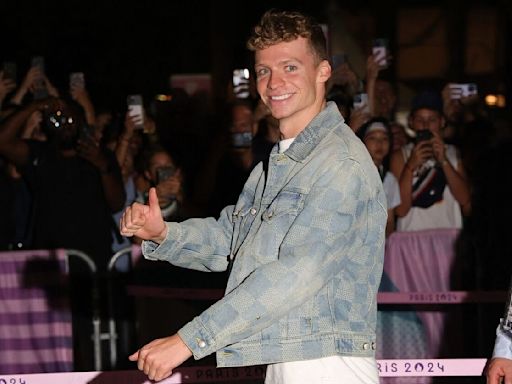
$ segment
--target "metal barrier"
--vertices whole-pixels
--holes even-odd
[[[93,314],[92,319],[93,333],[92,337],[94,354],[94,369],[98,371],[102,370],[101,353],[101,338],[100,334],[101,324],[101,318],[99,306],[99,285],[97,275],[97,267],[93,260],[84,252],[73,249],[66,249],[67,256],[74,256],[85,262],[89,269],[91,275],[93,286],[91,294],[91,299]]]

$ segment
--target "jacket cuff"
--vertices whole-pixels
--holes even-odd
[[[211,334],[202,323],[198,316],[184,326],[177,333],[192,352],[195,360],[197,360],[209,355],[218,349],[215,341]]]
[[[180,226],[176,223],[166,223],[168,230],[165,238],[163,242],[159,244],[152,241],[143,241],[141,245],[142,253],[145,258],[149,260],[167,260],[168,256],[176,249],[181,233]]]

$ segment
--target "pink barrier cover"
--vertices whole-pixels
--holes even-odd
[[[459,232],[455,229],[438,229],[410,232],[395,232],[387,239],[384,265],[384,269],[392,281],[401,292],[445,292],[450,291],[450,277],[455,259],[454,244]],[[429,357],[437,357],[443,336],[445,315],[442,311],[422,311],[417,312],[426,329]]]
[[[481,376],[487,363],[487,359],[422,359],[396,360],[377,360],[380,378],[407,378],[409,384],[412,377],[453,376]],[[8,375],[0,376],[0,382],[32,384],[109,384],[113,383],[134,384],[152,384],[142,372],[134,371],[90,372],[58,373],[19,375]],[[224,382],[250,381],[263,380],[265,372],[265,366],[222,368],[199,366],[195,367],[184,367],[176,369],[172,376],[158,383],[165,384]]]
[[[72,371],[73,366],[71,313],[66,289],[68,278],[67,253],[63,250],[51,251],[43,250],[41,251],[17,251],[0,253],[0,373],[5,374],[13,373],[60,372]]]

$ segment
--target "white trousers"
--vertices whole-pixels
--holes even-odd
[[[379,382],[376,360],[372,358],[337,356],[331,356],[329,357],[311,360],[290,362],[271,364],[267,366],[265,384],[372,384],[378,384]]]

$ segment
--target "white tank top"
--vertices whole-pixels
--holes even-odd
[[[448,183],[445,187],[442,200],[427,208],[415,207],[411,207],[406,216],[397,219],[397,231],[415,231],[429,229],[454,228],[460,229],[462,226],[462,217],[460,205],[455,199],[450,190]],[[456,148],[451,145],[446,145],[446,158],[455,169],[458,165]],[[414,145],[413,143],[409,143],[401,148],[405,163],[409,159]],[[418,176],[413,176],[413,185],[416,181]]]

